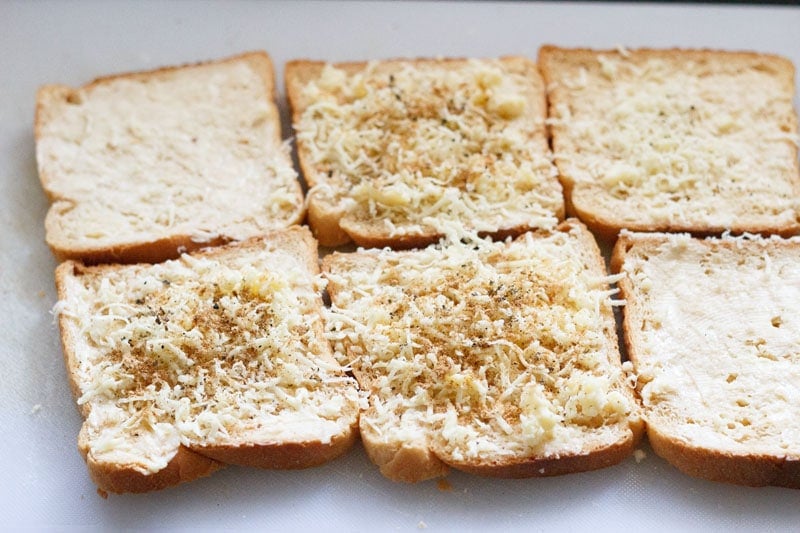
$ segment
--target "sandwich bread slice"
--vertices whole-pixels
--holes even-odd
[[[634,366],[649,439],[655,452],[689,475],[712,480],[754,486],[773,485],[800,488],[800,264],[800,239],[729,237],[702,240],[683,235],[622,233],[614,249],[612,268],[626,275],[619,283],[624,300],[624,335],[630,359]]]
[[[703,50],[605,50],[567,49],[547,45],[539,51],[539,64],[548,87],[549,117],[555,161],[565,191],[568,213],[581,219],[594,233],[612,241],[622,228],[638,231],[687,232],[701,235],[720,234],[726,231],[789,235],[800,232],[800,174],[798,170],[798,121],[793,107],[795,70],[789,59],[767,54]]]
[[[300,222],[303,216],[303,196],[287,147],[282,144],[272,65],[267,53],[255,52],[206,63],[102,78],[80,88],[49,84],[38,91],[35,122],[36,154],[41,184],[53,203],[45,220],[47,242],[59,260],[78,259],[86,263],[158,262],[198,248],[256,236]]]
[[[203,476],[228,463],[268,468],[302,468],[320,464],[345,452],[356,439],[359,402],[356,382],[336,363],[324,335],[321,290],[316,243],[306,228],[294,227],[249,240],[193,253],[159,264],[85,266],[72,260],[61,264],[55,273],[59,300],[57,308],[67,371],[84,420],[77,444],[99,489],[113,493],[153,491]]]
[[[322,246],[336,246],[352,241],[361,246],[412,248],[437,242],[449,225],[494,236],[515,235],[530,229],[554,227],[563,217],[563,197],[550,156],[544,123],[546,112],[544,87],[535,63],[520,57],[507,57],[496,60],[424,59],[331,64],[302,60],[288,62],[285,71],[286,91],[292,111],[300,167],[309,186],[308,222]]]
[[[323,258],[323,269],[332,303],[326,324],[337,360],[350,366],[369,402],[360,417],[360,434],[367,453],[387,478],[411,483],[444,475],[450,467],[484,476],[513,477],[547,476],[596,469],[618,463],[632,452],[642,432],[636,401],[621,367],[608,277],[595,240],[582,224],[572,219],[551,230],[543,230],[500,243],[487,240],[456,241],[412,251],[366,249],[353,253],[334,253]]]

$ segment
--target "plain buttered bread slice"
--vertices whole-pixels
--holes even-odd
[[[202,251],[159,264],[85,266],[75,261],[64,262],[55,273],[60,302],[57,308],[67,368],[73,390],[85,420],[79,436],[79,447],[99,488],[111,492],[141,492],[160,489],[210,473],[225,463],[271,468],[301,468],[320,464],[345,452],[356,438],[359,402],[356,382],[336,363],[324,335],[321,292],[324,282],[319,275],[316,243],[307,229],[295,227],[239,243]]]
[[[42,186],[53,202],[46,218],[46,240],[58,259],[79,259],[88,263],[113,262],[158,262],[201,247],[252,237],[299,222],[303,216],[303,196],[287,147],[282,144],[278,110],[273,100],[275,93],[273,66],[266,53],[254,52],[214,62],[101,78],[79,89],[58,85],[43,86],[38,92],[35,125],[37,163]]]
[[[800,175],[798,171],[798,123],[793,105],[795,69],[788,59],[766,54],[701,50],[610,50],[564,49],[545,45],[539,52],[539,63],[548,88],[549,114],[554,156],[566,194],[568,212],[581,218],[596,234],[613,239],[621,228],[640,231],[683,231],[698,234],[720,234],[725,231],[788,234],[800,232]]]
[[[414,251],[366,250],[328,255],[323,261],[323,273],[328,279],[332,306],[327,318],[328,334],[339,362],[350,366],[369,402],[360,417],[360,433],[367,453],[389,479],[414,482],[446,474],[448,466],[480,475],[506,477],[548,476],[605,467],[623,460],[633,449],[642,432],[636,401],[621,368],[608,277],[594,238],[578,221],[567,221],[554,230],[529,233],[505,242],[477,240],[444,244]]]
[[[800,239],[748,238],[694,239],[684,235],[622,233],[614,250],[612,267],[626,275],[618,284],[627,303],[624,309],[624,331],[629,356],[634,365],[650,442],[657,453],[688,474],[712,480],[755,486],[774,485],[800,488],[800,266]]]
[[[332,64],[309,61],[289,61],[285,71],[286,91],[292,111],[300,165],[309,187],[308,222],[322,246],[334,246],[353,241],[362,246],[409,248],[437,242],[447,224],[494,236],[514,235],[533,228],[553,228],[563,217],[563,196],[551,160],[545,129],[546,106],[543,83],[534,62],[517,56],[494,60],[424,59]]]

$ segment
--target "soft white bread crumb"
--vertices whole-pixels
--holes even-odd
[[[57,85],[43,86],[38,93],[35,125],[37,161],[42,184],[53,203],[45,221],[47,242],[60,259],[73,258],[91,262],[113,262],[158,261],[179,256],[178,249],[191,250],[206,245],[244,239],[299,222],[303,215],[302,192],[286,146],[282,146],[279,117],[273,98],[275,93],[272,63],[264,52],[196,65],[102,78],[78,89]]]
[[[177,459],[196,463],[199,476],[217,467],[219,462],[282,468],[297,468],[319,464],[341,453],[353,442],[358,413],[358,393],[354,379],[347,377],[332,356],[324,334],[316,244],[306,228],[293,228],[233,245],[224,246],[155,265],[115,265],[88,267],[73,261],[64,262],[55,273],[59,297],[58,315],[69,376],[85,420],[78,444],[99,487],[110,492],[151,490],[196,477],[187,472],[168,482],[159,478]]]
[[[300,164],[309,186],[309,224],[322,245],[333,246],[352,241],[364,246],[414,247],[436,242],[445,232],[441,224],[455,223],[465,229],[490,234],[518,234],[528,229],[554,226],[563,216],[563,199],[548,147],[544,123],[546,108],[543,83],[534,63],[518,56],[493,60],[391,60],[362,63],[325,64],[321,62],[295,61],[288,63],[285,72],[287,93],[292,110]]]
[[[598,468],[616,463],[632,451],[641,430],[634,396],[621,371],[608,279],[594,239],[581,224],[573,220],[550,232],[526,233],[515,241],[452,243],[410,252],[367,250],[347,254],[335,253],[324,258],[323,273],[328,278],[332,307],[327,319],[328,333],[339,361],[350,365],[363,390],[369,393],[369,407],[361,413],[360,428],[365,449],[387,478],[412,482],[443,475],[448,466],[484,475],[519,477],[556,474]]]
[[[549,116],[555,161],[566,193],[568,211],[582,219],[593,231],[613,239],[621,228],[643,231],[685,231],[695,233],[749,232],[791,234],[800,230],[800,174],[798,170],[798,124],[793,106],[795,69],[789,60],[774,55],[702,50],[585,50],[545,46],[540,50],[539,63],[548,88]]]
[[[779,485],[800,487],[800,419],[797,415],[800,392],[800,239],[725,238],[701,240],[682,235],[622,233],[614,251],[613,268],[626,274],[620,285],[625,301],[624,330],[628,352],[638,376],[638,389],[645,413],[651,443],[655,451],[687,473],[709,479],[751,485]]]

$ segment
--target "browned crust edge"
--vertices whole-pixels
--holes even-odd
[[[132,468],[96,461],[89,455],[87,450],[82,448],[80,450],[86,461],[91,479],[97,485],[100,490],[117,494],[150,492],[167,488],[210,475],[224,466],[222,463],[194,452],[181,445],[176,454],[163,469],[151,474],[144,474]]]
[[[302,469],[322,465],[346,453],[354,444],[358,435],[356,430],[357,426],[355,422],[346,432],[335,436],[329,442],[313,441],[282,443],[256,444],[248,444],[240,446],[192,446],[191,450],[198,454],[222,463],[269,469]]]
[[[99,248],[64,248],[48,239],[47,242],[52,252],[58,261],[76,260],[81,262],[85,265],[155,263],[178,258],[181,254],[197,251],[204,248],[220,246],[232,242],[229,238],[217,238],[204,242],[196,242],[188,235],[177,235],[149,242],[128,243]]]
[[[409,443],[403,443],[398,446],[394,445],[388,445],[369,438],[369,433],[361,426],[361,435],[363,446],[370,460],[377,466],[384,477],[396,482],[415,483],[448,475],[449,467],[427,446],[422,446]]]
[[[735,455],[712,449],[690,446],[661,431],[655,424],[649,424],[647,433],[649,441],[655,453],[687,475],[707,480],[755,487],[772,486],[800,489],[800,460],[767,455]]]
[[[678,54],[706,58],[710,55],[722,54],[728,57],[737,57],[751,59],[765,59],[771,62],[780,63],[780,68],[789,68],[794,69],[792,62],[787,58],[780,55],[749,50],[726,50],[707,47],[693,48],[671,47],[661,48],[643,47],[629,48],[625,47],[609,48],[567,47],[549,44],[545,44],[539,47],[538,56],[541,65],[543,59],[547,60],[554,55],[561,54],[579,54],[594,57],[598,54],[623,56],[623,49],[625,54],[673,57]],[[543,68],[542,74],[546,73]]]
[[[488,463],[479,465],[461,464],[450,462],[451,467],[479,476],[515,479],[535,477],[548,477],[601,469],[615,465],[621,462],[631,455],[641,439],[643,433],[641,425],[634,428],[626,439],[595,450],[590,453],[531,459],[514,463]]]

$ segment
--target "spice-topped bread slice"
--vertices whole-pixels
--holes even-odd
[[[346,451],[355,440],[359,406],[357,385],[336,362],[324,336],[321,291],[316,243],[307,229],[295,227],[243,242],[201,251],[159,264],[85,266],[70,260],[57,267],[56,280],[59,295],[58,314],[66,363],[72,387],[85,420],[79,436],[79,448],[98,487],[108,492],[141,492],[160,489],[210,473],[225,463],[271,468],[300,468],[320,464]]]
[[[285,69],[286,90],[292,110],[300,165],[310,189],[308,220],[321,245],[334,246],[353,241],[362,246],[411,248],[435,242],[453,226],[490,235],[513,235],[533,228],[554,227],[563,216],[563,197],[550,156],[544,123],[546,112],[544,87],[535,63],[521,57],[507,57],[496,60],[440,59],[388,60],[365,63],[328,64],[312,61],[291,61]]]
[[[612,268],[626,275],[619,283],[626,305],[624,309],[624,331],[629,356],[634,365],[650,442],[657,453],[688,474],[712,480],[748,485],[777,485],[800,488],[800,266],[800,240],[756,237],[697,239],[684,235],[622,232],[613,253]]]
[[[600,468],[617,463],[631,453],[642,432],[638,408],[622,370],[605,266],[593,237],[580,222],[569,220],[555,229],[529,233],[505,242],[477,241],[448,243],[415,251],[367,250],[325,256],[322,273],[328,278],[332,307],[327,319],[328,334],[339,362],[350,366],[369,402],[360,419],[360,433],[367,453],[389,479],[414,482],[446,474],[448,466],[481,475],[505,477],[547,476]]]
[[[282,144],[272,64],[266,52],[254,52],[218,61],[101,78],[79,89],[58,85],[43,86],[38,92],[35,125],[37,162],[42,185],[53,202],[45,221],[47,241],[58,259],[80,259],[87,263],[157,261],[176,257],[183,251],[256,236],[299,222],[303,216],[303,195],[287,148]]]
[[[798,171],[798,124],[793,106],[795,69],[789,59],[767,54],[702,50],[610,50],[564,49],[546,45],[539,52],[539,63],[548,88],[550,122],[554,155],[567,199],[567,209],[603,237],[615,238],[621,228],[640,231],[683,231],[698,234],[720,234],[726,230],[737,232],[792,234],[800,231],[800,175]]]

